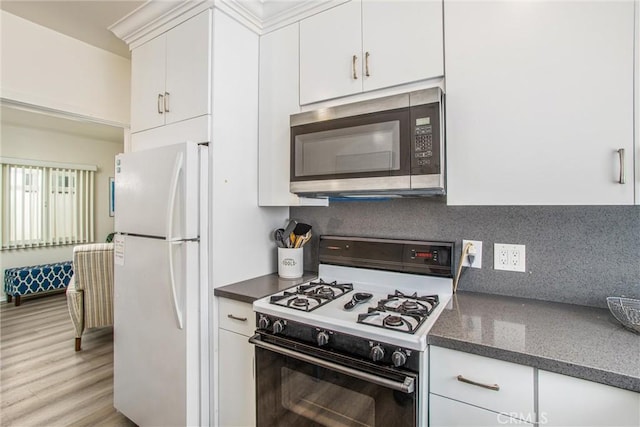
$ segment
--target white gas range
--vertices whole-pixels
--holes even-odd
[[[257,320],[256,334],[250,341],[256,345],[257,420],[260,426],[341,425],[427,425],[426,398],[428,380],[427,333],[451,298],[453,269],[453,243],[324,236],[320,238],[319,260],[319,279],[255,301],[253,305]]]

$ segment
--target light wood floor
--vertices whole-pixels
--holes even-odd
[[[68,312],[64,293],[32,299],[24,299],[21,306],[14,307],[13,303],[0,303],[0,400],[0,426],[136,426],[113,408],[113,328],[102,328],[85,331],[82,341],[82,351],[74,352],[74,331]]]

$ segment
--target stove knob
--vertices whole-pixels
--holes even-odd
[[[326,331],[322,331],[317,334],[317,342],[318,346],[322,346],[326,345],[329,341],[329,335]]]
[[[406,363],[407,357],[405,353],[399,350],[395,350],[397,351],[394,351],[391,357],[393,365],[396,367],[398,367],[402,366]]]
[[[275,320],[277,321],[274,321],[272,328],[274,334],[278,334],[282,332],[284,329],[285,325],[284,321],[280,320]]]
[[[263,315],[260,315],[258,322],[258,327],[261,329],[268,329],[270,325],[270,321],[269,318]]]
[[[376,345],[371,348],[371,354],[370,352],[371,359],[375,362],[382,360],[384,357],[384,350],[380,345]]]

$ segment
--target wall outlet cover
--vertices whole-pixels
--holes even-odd
[[[462,251],[465,248],[467,243],[472,243],[476,250],[476,254],[472,264],[470,264],[467,256],[466,255],[462,261],[462,266],[466,267],[477,268],[481,268],[482,264],[482,241],[468,240],[462,240]]]
[[[494,243],[494,270],[501,270],[521,272],[526,272],[526,258],[525,245],[510,244]]]

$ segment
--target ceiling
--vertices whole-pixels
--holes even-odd
[[[53,0],[0,0],[0,9],[53,30],[124,57],[130,58],[128,46],[111,32],[108,27],[146,2],[137,0],[69,0],[65,1]]]

